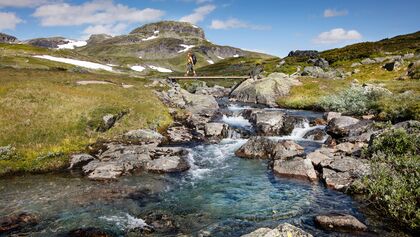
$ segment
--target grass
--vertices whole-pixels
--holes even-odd
[[[74,73],[58,70],[38,70],[4,68],[0,70],[0,129],[0,146],[13,145],[19,158],[0,160],[0,175],[18,172],[41,172],[53,170],[66,166],[68,162],[68,155],[74,152],[84,150],[87,145],[99,139],[107,139],[112,138],[132,129],[144,128],[163,129],[171,123],[171,118],[166,108],[153,93],[150,89],[144,88],[145,80],[118,75],[108,74]],[[94,130],[102,116],[108,113],[115,113],[128,110],[128,113],[107,132],[101,133]],[[79,86],[75,84],[79,80],[104,80],[113,82],[118,85],[93,85]],[[122,82],[134,85],[133,88],[125,89],[120,86]]]

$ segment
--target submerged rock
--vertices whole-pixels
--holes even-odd
[[[62,236],[67,237],[113,237],[118,236],[108,231],[104,230],[94,227],[89,227],[85,228],[82,228],[73,230]]]
[[[284,160],[275,160],[273,167],[273,171],[277,174],[284,177],[300,178],[304,179],[308,179],[311,181],[316,181],[317,179],[317,175],[315,170],[310,159],[305,159],[301,157],[295,157],[295,158]]]
[[[279,97],[288,95],[291,87],[297,85],[301,85],[301,83],[296,79],[285,74],[281,73],[271,73],[268,77],[257,80],[249,79],[243,82],[236,88],[230,93],[230,99],[243,102],[255,103],[260,104],[264,104],[273,107],[277,106],[276,101]]]
[[[37,217],[35,215],[27,213],[21,213],[17,215],[12,215],[8,216],[0,217],[0,234],[5,233],[6,233],[17,230],[29,225],[33,225],[38,223]]]
[[[365,231],[367,230],[367,226],[361,222],[356,218],[353,216],[345,214],[344,215],[336,214],[331,214],[329,215],[324,215],[316,216],[315,219],[315,223],[323,229],[327,230],[336,231],[350,232],[353,231]]]
[[[240,236],[243,237],[294,237],[312,237],[312,235],[306,232],[299,228],[287,223],[285,223],[280,225],[273,229],[267,228],[260,228],[248,234]]]
[[[316,141],[320,141],[324,140],[324,139],[327,135],[328,134],[324,131],[325,130],[321,128],[317,128],[312,130],[311,130],[306,133],[303,137],[303,138],[312,140]]]
[[[271,157],[271,153],[274,145],[273,141],[267,138],[263,137],[251,137],[248,141],[237,150],[235,151],[235,155],[242,158],[255,159],[270,159]]]

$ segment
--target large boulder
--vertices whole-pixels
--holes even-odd
[[[190,167],[185,157],[179,156],[165,156],[148,162],[145,168],[149,171],[151,172],[162,173],[167,173],[180,172],[188,170]]]
[[[339,116],[341,117],[334,118],[329,121],[327,128],[327,132],[333,136],[336,137],[342,137],[348,135],[350,131],[350,126],[355,124],[359,122],[359,120],[358,119],[347,116]]]
[[[169,128],[168,127],[167,134],[168,140],[172,143],[184,143],[189,142],[193,140],[192,130],[182,125],[179,126],[173,126]]]
[[[312,235],[306,232],[299,228],[287,223],[285,223],[280,225],[273,229],[267,228],[260,228],[248,234],[240,236],[243,237],[312,237]]]
[[[255,125],[256,131],[258,135],[267,135],[265,136],[274,135],[279,135],[283,127],[283,122],[285,118],[285,113],[281,112],[282,111],[256,110],[250,110],[249,116],[245,114],[245,117],[249,118],[249,121]],[[244,113],[248,112],[249,111],[245,111]]]
[[[258,80],[250,79],[243,82],[233,90],[230,94],[230,98],[237,101],[253,103],[263,104],[274,107],[277,106],[276,101],[279,97],[288,95],[291,87],[297,85],[301,85],[301,83],[295,78],[282,73],[273,73],[266,77]]]
[[[311,181],[316,181],[317,179],[317,175],[315,170],[310,159],[305,159],[301,157],[295,157],[295,158],[284,160],[275,160],[273,167],[273,171],[277,174],[284,177],[289,177],[296,178],[307,179]]]
[[[270,159],[272,154],[272,150],[274,145],[273,141],[267,138],[263,137],[251,137],[248,141],[237,150],[235,151],[235,155],[242,158],[255,159]]]
[[[407,76],[411,78],[412,79],[420,79],[420,60],[418,60],[414,62],[409,64],[407,72]]]
[[[298,144],[291,140],[283,140],[278,142],[273,146],[273,150],[271,151],[272,155],[272,158],[276,160],[279,159],[285,159],[300,155],[303,155],[304,151],[304,148]]]
[[[383,68],[387,70],[388,71],[392,71],[400,69],[402,66],[401,60],[395,60],[391,62],[389,62],[383,65]]]
[[[319,52],[315,50],[296,50],[294,51],[290,51],[288,55],[288,57],[303,57],[318,58],[319,56]]]
[[[367,226],[361,222],[356,218],[353,216],[346,214],[340,215],[342,214],[331,214],[329,215],[320,215],[315,217],[315,223],[320,227],[323,229],[333,231],[339,231],[348,232],[357,231],[355,232],[361,231],[365,231],[367,230]]]
[[[314,129],[313,129],[304,134],[303,138],[316,141],[322,141],[328,136],[324,129],[320,128],[316,128]]]
[[[227,124],[214,122],[210,122],[212,123],[207,123],[205,126],[205,135],[208,137],[214,137],[221,138],[225,137],[225,135],[227,131]]]
[[[91,161],[95,159],[94,157],[88,154],[82,153],[84,154],[74,154],[70,156],[70,164],[69,169],[78,168],[79,168],[87,164]]]
[[[155,144],[159,144],[163,141],[164,137],[159,133],[155,131],[148,129],[136,129],[138,130],[133,130],[129,131],[123,135],[123,138],[131,142],[149,144],[153,143]]]

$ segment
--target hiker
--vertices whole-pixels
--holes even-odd
[[[196,57],[192,52],[188,52],[187,57],[187,70],[185,76],[188,76],[191,71],[195,77],[196,75],[196,73],[194,69],[194,65],[195,65],[197,61]]]
[[[256,79],[261,79],[261,76],[260,75],[264,70],[263,66],[261,64],[257,63],[255,67],[253,68],[249,74],[249,76],[253,79],[258,78]]]

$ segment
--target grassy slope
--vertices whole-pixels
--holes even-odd
[[[0,108],[0,135],[0,146],[11,145],[17,148],[17,152],[21,158],[12,160],[0,160],[0,175],[10,172],[30,171],[34,172],[52,170],[66,165],[69,153],[82,150],[90,143],[99,138],[111,138],[131,129],[135,129],[147,127],[154,128],[163,128],[172,122],[166,108],[158,99],[151,90],[144,87],[145,80],[110,74],[74,73],[58,70],[44,70],[0,68]],[[115,126],[105,133],[99,133],[94,131],[95,126],[100,123],[101,116],[115,112],[130,111]],[[79,80],[105,80],[113,82],[119,85],[123,82],[135,86],[133,88],[125,89],[116,85],[93,85],[79,86],[75,84]]]

